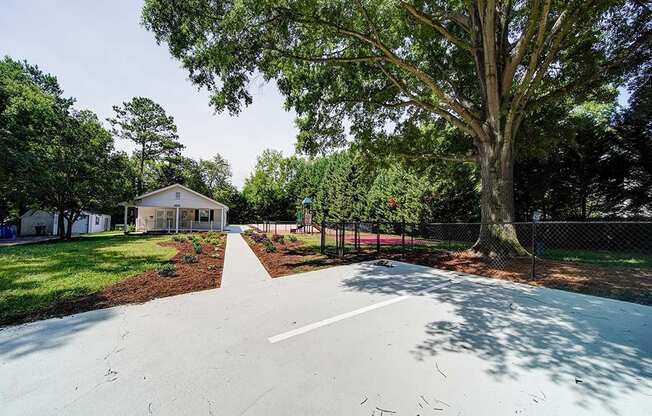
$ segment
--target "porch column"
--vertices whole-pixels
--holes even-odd
[[[176,226],[176,233],[180,232],[179,231],[179,207],[176,207],[176,222],[175,220]]]
[[[126,204],[124,207],[124,221],[123,225],[124,227],[123,231],[127,232],[127,225],[128,211],[128,207]]]
[[[224,208],[222,208],[221,211],[221,222],[220,231],[224,231],[225,213]]]

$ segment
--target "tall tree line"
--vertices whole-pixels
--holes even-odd
[[[260,155],[254,171],[246,181],[242,194],[252,215],[259,218],[288,220],[294,218],[304,197],[311,197],[316,218],[333,220],[376,219],[399,222],[432,222],[481,221],[479,208],[481,180],[477,165],[418,156],[442,154],[451,142],[441,137],[455,133],[435,124],[427,133],[433,136],[426,149],[422,140],[413,141],[413,134],[407,129],[401,138],[376,144],[377,148],[354,145],[352,149],[312,158],[294,156],[284,157],[280,152],[268,150]],[[516,220],[529,222],[534,211],[541,211],[544,220],[577,220],[635,218],[649,218],[652,214],[652,154],[650,77],[643,77],[633,86],[627,108],[619,108],[616,103],[616,90],[611,92],[610,102],[591,102],[568,108],[566,104],[548,107],[534,118],[537,122],[523,126],[528,139],[542,143],[535,148],[524,145],[516,148],[515,181]],[[397,148],[408,149],[406,153],[399,152]]]

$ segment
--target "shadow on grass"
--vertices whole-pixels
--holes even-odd
[[[364,263],[356,276],[342,282],[346,289],[365,293],[406,294],[427,297],[450,306],[455,320],[433,320],[424,327],[423,339],[412,351],[416,360],[425,360],[444,352],[473,354],[489,366],[485,371],[497,380],[506,379],[518,380],[524,373],[534,371],[542,373],[554,383],[566,385],[577,393],[579,405],[589,408],[597,401],[615,415],[619,410],[612,405],[614,400],[635,392],[652,395],[652,308],[554,290],[536,288],[479,278],[453,279],[450,283],[430,294],[422,294],[422,290],[447,281],[449,277],[421,267],[401,265],[391,269]]]

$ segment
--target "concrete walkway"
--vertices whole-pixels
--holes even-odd
[[[242,288],[246,288],[252,285],[268,283],[271,278],[255,254],[240,234],[244,228],[237,226],[230,226],[228,232],[225,259],[221,288],[227,289]]]

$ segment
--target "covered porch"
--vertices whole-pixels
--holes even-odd
[[[134,225],[136,232],[176,232],[209,231],[214,230],[223,231],[226,225],[228,208],[227,206],[180,184],[175,184],[159,189],[137,197],[132,201],[120,204],[124,207],[124,224],[129,226]],[[131,208],[133,215],[128,215]],[[129,218],[133,220],[130,225]]]
[[[167,232],[171,233],[201,231],[223,231],[226,221],[226,210],[223,208],[215,209],[211,208],[165,207],[139,206],[134,206],[124,205],[124,220],[126,225],[128,222],[128,209],[131,208],[135,209],[135,230],[138,232]]]

